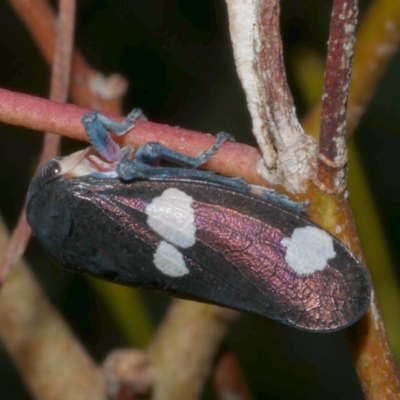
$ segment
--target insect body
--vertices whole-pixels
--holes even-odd
[[[90,114],[82,119],[94,145],[107,162],[102,164],[97,156],[84,151],[63,159],[54,159],[41,168],[32,181],[27,200],[27,215],[34,234],[59,264],[75,272],[88,273],[119,283],[149,289],[161,289],[177,296],[242,310],[275,319],[300,329],[323,332],[338,330],[356,322],[368,308],[370,299],[370,279],[364,267],[341,241],[303,216],[299,205],[268,191],[249,185],[240,179],[231,179],[196,169],[153,167],[148,165],[160,156],[192,168],[205,162],[227,138],[226,134],[219,135],[215,146],[196,157],[189,157],[155,144],[149,144],[138,150],[135,160],[129,160],[129,150],[120,152],[105,130],[122,130],[120,125],[97,114]]]

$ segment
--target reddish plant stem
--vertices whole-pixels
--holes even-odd
[[[355,37],[355,31],[358,13],[358,7],[357,0],[335,0],[334,2],[331,22],[327,61],[325,74],[319,143],[318,164],[317,176],[314,182],[324,191],[330,193],[340,193],[345,190],[347,182],[346,176],[347,166],[347,150],[344,136],[346,123],[346,110],[349,90],[351,71],[351,66]]]
[[[92,110],[69,104],[62,104],[24,94],[15,93],[4,89],[0,89],[0,121],[13,125],[21,126],[38,131],[48,130],[60,135],[84,141],[88,140],[81,122],[82,115]],[[139,120],[131,131],[122,137],[116,137],[115,140],[122,144],[128,144],[136,148],[150,141],[157,141],[175,150],[194,155],[209,147],[216,141],[213,136],[170,126]],[[226,142],[206,165],[206,169],[212,169],[222,174],[233,177],[243,176],[251,183],[271,185],[261,177],[257,171],[257,166],[261,159],[259,151],[249,146],[233,142]],[[124,117],[108,114],[108,116],[121,121]]]
[[[374,0],[365,14],[358,30],[353,63],[352,77],[347,112],[346,137],[348,139],[353,135],[358,123],[375,92],[380,81],[393,57],[397,53],[400,42],[400,3],[392,0]],[[305,132],[317,138],[320,125],[321,102],[317,102],[307,114],[302,122]]]
[[[372,290],[371,305],[367,312],[360,321],[344,331],[355,368],[367,400],[386,399],[400,399],[400,382],[399,375],[380,314],[374,291]],[[366,265],[366,261],[363,255],[354,220],[350,206],[344,196],[328,195],[320,192],[316,187],[312,185],[314,193],[310,196],[313,200],[309,209],[312,220],[322,225],[328,230],[349,246],[355,255]],[[383,396],[384,392],[388,392],[388,397]],[[337,234],[337,228],[341,230]]]
[[[337,38],[331,37],[330,45],[336,51],[329,50],[330,57],[326,80],[328,87],[327,91],[333,98],[324,99],[327,105],[323,116],[327,118],[322,132],[319,173],[314,180],[317,186],[309,184],[306,198],[310,199],[310,217],[335,234],[339,227],[341,232],[337,236],[348,244],[357,255],[362,258],[361,250],[350,209],[344,196],[330,195],[325,192],[339,192],[344,189],[346,174],[346,150],[343,138],[344,122],[350,69],[348,65],[351,59],[352,45],[352,39],[356,14],[352,14],[352,7],[356,7],[356,2],[335,1],[335,9],[331,32],[342,33]],[[395,399],[400,395],[398,375],[383,326],[379,318],[379,313],[374,312],[374,304],[362,320],[352,328],[353,334],[353,340],[349,341],[355,365],[366,394],[372,399],[385,397],[374,397],[375,393],[381,395],[387,387]],[[243,2],[232,0],[226,0],[228,5],[232,3],[239,9],[239,24],[235,25],[230,15],[230,21],[232,36],[244,36],[256,26],[252,19],[251,13],[246,14],[242,4],[253,4],[255,8],[260,3],[254,2]],[[377,322],[369,331],[366,338],[367,346],[361,346],[366,357],[359,357],[358,347],[357,343],[363,342],[363,335],[362,328],[365,320],[373,320]],[[268,38],[257,42],[258,37],[254,35],[253,40],[249,40],[244,48],[243,56],[250,53],[250,47],[254,42],[267,47],[271,44]],[[249,90],[245,83],[248,76],[241,75],[239,62],[242,63],[243,57],[239,57],[240,52],[235,51],[239,75],[245,90]],[[251,100],[248,107],[265,103],[265,98],[250,97],[246,91],[247,98]],[[274,1],[263,1],[264,7],[269,7]],[[257,127],[257,117],[252,114],[253,125]],[[377,369],[381,372],[373,377],[373,369]],[[344,7],[346,14],[340,13],[340,6]],[[247,20],[253,22],[248,26],[244,26]],[[254,59],[251,65],[256,65],[258,60]],[[387,19],[385,27],[392,21]],[[267,68],[263,74],[271,73]],[[233,38],[234,47],[238,45]],[[333,120],[329,120],[331,111]],[[299,171],[294,171],[296,177]],[[261,97],[266,94],[261,92]],[[285,165],[290,167],[290,162]],[[326,100],[332,100],[331,104]],[[255,72],[252,76],[257,76]],[[307,149],[312,152],[312,148]]]
[[[354,67],[347,114],[347,125],[346,129],[348,137],[352,135],[359,119],[365,110],[387,66],[399,45],[400,9],[400,3],[389,0],[375,0],[371,4],[369,9],[365,15],[357,34],[357,41],[354,59]],[[373,296],[371,307],[361,321],[345,331],[346,336],[355,367],[367,399],[394,398],[400,398],[400,383],[399,374],[388,341],[375,296]],[[310,209],[310,214],[312,218],[334,233],[337,226],[346,227],[338,236],[349,245],[357,256],[363,259],[362,252],[355,227],[348,223],[353,219],[348,204],[342,204],[336,200],[332,200],[332,204],[327,203],[326,199],[334,196],[325,196]],[[319,126],[320,102],[307,114],[304,124],[306,131],[317,138]]]

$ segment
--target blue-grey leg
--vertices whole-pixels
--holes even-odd
[[[221,132],[216,135],[216,141],[213,146],[194,157],[172,150],[156,142],[150,142],[138,149],[134,160],[131,160],[133,149],[127,146],[122,150],[120,162],[117,165],[116,170],[120,179],[127,181],[138,179],[160,180],[167,179],[196,179],[225,186],[237,191],[244,193],[250,193],[276,203],[296,213],[307,213],[307,203],[298,203],[291,200],[286,196],[277,193],[273,190],[265,188],[260,186],[250,185],[241,178],[227,178],[211,172],[196,169],[209,160],[212,155],[217,152],[219,148],[226,140],[235,140],[229,133]],[[150,166],[161,159],[166,160],[190,169]]]
[[[223,177],[212,172],[198,170],[197,168],[209,160],[212,155],[217,152],[219,148],[226,140],[235,140],[229,133],[221,132],[217,134],[215,144],[207,150],[203,151],[195,157],[189,156],[179,152],[170,149],[165,146],[155,142],[148,143],[137,150],[134,160],[131,160],[132,148],[126,147],[122,150],[121,159],[116,168],[117,173],[120,179],[128,181],[135,179],[157,179],[180,178],[198,179],[222,184],[226,186],[240,187],[245,192],[248,185],[242,178],[229,178]],[[167,167],[151,166],[161,159],[169,161],[188,168]]]
[[[197,168],[208,161],[213,154],[217,152],[219,148],[225,141],[229,140],[234,141],[233,136],[225,132],[221,132],[216,135],[216,143],[210,148],[200,153],[194,157],[172,150],[156,142],[150,142],[139,148],[136,153],[136,161],[145,164],[153,164],[161,159],[172,162],[187,168]]]
[[[147,118],[141,110],[135,107],[127,116],[124,122],[118,122],[100,113],[96,113],[99,120],[104,126],[106,130],[118,136],[122,136],[127,132],[134,127],[134,123],[139,119],[147,120]]]
[[[248,192],[266,199],[279,204],[298,214],[302,213],[307,214],[308,212],[308,202],[299,203],[291,200],[285,195],[277,193],[275,190],[266,188],[266,187],[255,185],[250,184],[248,187]]]
[[[140,118],[145,119],[146,118],[140,109],[134,109],[127,117],[124,122],[117,122],[97,112],[88,113],[83,116],[81,121],[84,126],[89,139],[92,145],[103,158],[110,162],[118,161],[121,157],[121,150],[119,145],[113,140],[108,132],[111,132],[119,136],[124,134],[132,128],[133,128],[135,121]]]
[[[124,181],[131,181],[136,179],[155,180],[174,180],[178,179],[187,180],[199,180],[211,185],[215,184],[227,187],[238,192],[252,194],[278,204],[298,214],[307,213],[307,203],[298,203],[291,200],[286,196],[277,193],[273,190],[258,186],[248,184],[241,178],[230,178],[219,175],[213,172],[189,168],[160,167],[156,167],[129,159],[130,152],[127,147],[122,150],[127,153],[127,158],[123,157],[116,167],[116,171],[119,178]]]

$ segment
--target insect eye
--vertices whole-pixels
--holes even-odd
[[[49,179],[55,177],[60,174],[61,170],[61,167],[58,161],[54,160],[51,160],[42,167],[40,172],[42,177],[45,179]]]

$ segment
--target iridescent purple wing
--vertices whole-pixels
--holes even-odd
[[[370,279],[363,266],[342,242],[309,220],[269,201],[213,184],[187,180],[139,181],[127,184],[108,179],[81,178],[72,180],[68,195],[69,207],[72,213],[73,227],[64,243],[64,259],[59,262],[75,269],[128,285],[165,290],[175,295],[250,312],[305,330],[325,332],[341,329],[357,321],[368,308],[370,299]]]

